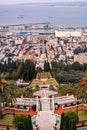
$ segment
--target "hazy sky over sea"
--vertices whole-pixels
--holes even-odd
[[[83,1],[81,0],[0,0],[0,4],[12,4],[23,3],[36,2],[72,2],[75,1],[73,2]],[[86,1],[87,1],[87,0],[84,0]]]

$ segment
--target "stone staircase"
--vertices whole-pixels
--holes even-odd
[[[55,116],[52,111],[44,111],[46,110],[39,112],[39,113],[36,119],[36,123],[39,127],[39,130],[54,130],[54,128],[53,128],[55,124],[56,120]]]
[[[42,99],[41,103],[42,105],[42,111],[50,111],[50,102],[46,99]]]
[[[54,128],[52,127],[54,127],[56,122],[56,118],[53,111],[50,110],[50,98],[49,100],[48,95],[51,95],[47,93],[50,91],[43,90],[42,92],[41,90],[41,95],[42,99],[41,97],[40,100],[42,111],[38,112],[38,116],[36,118],[36,124],[38,125],[39,129],[40,130],[54,130]]]

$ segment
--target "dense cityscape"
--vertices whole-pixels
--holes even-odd
[[[77,26],[62,26],[56,27],[58,26],[53,25],[49,22],[44,22],[42,23],[36,23],[26,24],[6,25],[0,26],[0,130],[60,130],[87,130],[87,26]],[[21,19],[25,16],[21,15]]]

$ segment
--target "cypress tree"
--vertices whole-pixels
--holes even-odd
[[[25,118],[23,122],[23,130],[28,130],[27,127],[27,118]]]
[[[23,127],[23,123],[19,122],[17,126],[17,130],[24,130]]]
[[[63,112],[61,116],[61,120],[60,129],[63,130],[76,130],[76,124],[78,121],[78,116],[75,112],[71,111],[64,114]]]
[[[62,113],[61,118],[60,129],[63,130],[63,126],[64,118],[64,113]]]
[[[28,126],[28,130],[33,130],[32,121],[31,117],[32,116],[28,115],[28,124],[27,122]]]
[[[70,130],[68,129],[69,127],[69,118],[68,120],[67,116],[64,117],[63,130]]]
[[[0,104],[0,119],[4,118],[3,117],[1,105],[1,102]]]
[[[50,66],[49,62],[46,62],[45,60],[44,66],[44,70],[45,72],[49,72],[50,70]]]
[[[9,130],[9,126],[7,124],[6,129],[7,130]]]
[[[66,130],[71,130],[73,126],[71,120],[69,120],[68,129]]]

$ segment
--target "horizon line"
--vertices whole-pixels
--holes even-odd
[[[86,2],[87,2],[87,1],[83,0],[85,1],[80,0],[82,1],[62,1],[64,2],[58,1],[56,1],[52,2],[54,1],[48,2],[44,1],[46,2],[40,2],[42,1],[38,2],[40,1],[35,2],[31,1],[32,2],[23,2],[11,3],[0,4],[1,5],[13,5],[26,4],[34,4],[38,3],[41,4],[39,3],[43,4],[48,3],[48,4],[53,3],[76,3],[83,2],[81,3]]]

